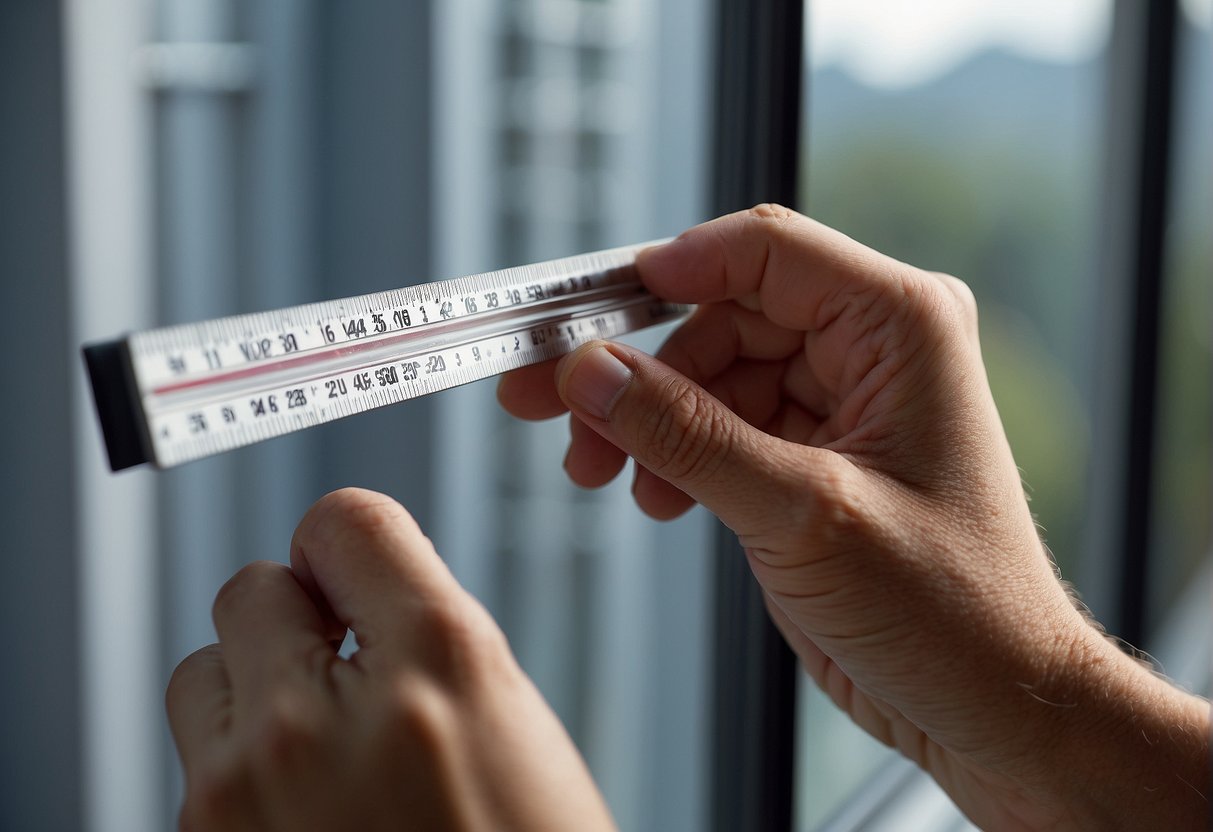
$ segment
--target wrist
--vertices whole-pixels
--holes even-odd
[[[1208,828],[1210,708],[1207,701],[1180,690],[1119,649],[1093,627],[1083,625],[1073,663],[1073,697],[1054,716],[1047,752],[1052,774],[1042,785],[1042,798],[1055,805],[1072,828],[1126,829],[1163,828],[1179,830]]]

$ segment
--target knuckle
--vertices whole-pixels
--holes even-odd
[[[962,279],[949,275],[944,275],[946,285],[951,289],[965,315],[974,319],[978,317],[978,306],[975,295],[970,286]]]
[[[416,673],[402,673],[393,680],[388,698],[384,739],[394,745],[403,744],[419,753],[421,757],[431,759],[438,756],[451,745],[453,735],[459,725],[459,718],[455,711],[455,705],[444,691],[429,680]]]
[[[960,279],[944,273],[923,273],[917,280],[912,277],[907,279],[906,295],[925,318],[932,321],[943,331],[958,331],[962,333],[970,333],[976,330],[978,311],[976,299],[970,287]]]
[[[815,467],[815,486],[812,490],[812,511],[806,526],[812,534],[823,536],[827,544],[852,544],[868,534],[869,515],[863,499],[864,492],[852,465],[843,458],[831,454],[822,457]]]
[[[954,312],[969,329],[978,322],[978,306],[976,298],[970,286],[964,281],[954,276],[946,274],[939,274],[938,277],[948,292],[951,302],[951,306]]]
[[[427,669],[441,682],[454,687],[474,686],[500,677],[501,673],[513,665],[512,656],[504,634],[488,614],[469,595],[429,604],[418,614],[415,624],[418,641],[424,651]]]
[[[165,698],[167,706],[171,709],[181,693],[194,683],[196,673],[203,665],[216,663],[222,665],[223,661],[220,646],[216,644],[211,644],[197,650],[185,658],[176,666],[171,675],[165,691]]]
[[[272,694],[265,704],[259,726],[251,738],[253,745],[249,750],[251,761],[268,771],[275,772],[313,758],[323,744],[324,732],[324,719],[310,699],[292,690],[281,690]]]
[[[790,220],[797,220],[801,216],[796,211],[777,203],[761,203],[750,208],[747,213],[754,219],[766,223],[781,224]]]
[[[645,427],[649,452],[644,464],[658,475],[677,482],[695,482],[711,476],[727,456],[735,440],[733,424],[708,399],[705,391],[685,379],[670,380],[664,395],[664,406],[654,409]]]
[[[794,236],[805,217],[796,211],[777,203],[763,203],[754,206],[746,211],[744,215],[747,221],[753,224],[758,235],[769,242],[778,239]]]
[[[246,565],[239,570],[221,587],[216,595],[212,608],[213,617],[218,618],[237,606],[249,595],[256,596],[260,587],[264,586],[267,581],[276,580],[279,572],[288,568],[281,564],[268,561],[256,561]]]
[[[196,653],[188,656],[177,665],[170,676],[165,692],[165,703],[171,714],[174,703],[181,692],[190,686],[189,678],[193,670],[194,664],[197,660]]]
[[[317,505],[325,512],[335,515],[346,525],[356,530],[370,533],[374,533],[389,525],[397,525],[402,522],[412,522],[411,516],[400,503],[385,494],[357,488],[345,488],[326,495]]]
[[[345,488],[330,493],[323,497],[310,509],[300,525],[300,530],[332,529],[339,526],[344,532],[367,541],[376,541],[393,531],[398,531],[402,525],[417,529],[416,522],[403,506],[389,496],[369,490],[354,488]]]

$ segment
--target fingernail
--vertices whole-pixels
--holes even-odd
[[[609,419],[612,408],[633,377],[633,371],[604,346],[595,346],[583,353],[568,370],[564,380],[563,391],[568,402],[587,414],[605,421]]]

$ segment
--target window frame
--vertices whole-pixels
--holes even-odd
[[[1143,25],[1136,26],[1140,39],[1137,48],[1143,51],[1138,99],[1131,105],[1138,119],[1135,126],[1139,133],[1135,175],[1136,194],[1131,228],[1135,226],[1134,247],[1128,267],[1133,269],[1133,306],[1126,334],[1131,340],[1131,365],[1127,395],[1128,422],[1125,443],[1118,609],[1113,631],[1131,645],[1145,646],[1151,547],[1154,484],[1157,468],[1155,434],[1158,422],[1160,335],[1166,268],[1166,229],[1170,221],[1174,107],[1176,85],[1178,0],[1156,0],[1132,10],[1126,2],[1117,3],[1116,15],[1144,14]]]
[[[734,534],[717,521],[714,571],[715,613],[711,721],[714,754],[710,774],[713,825],[716,830],[759,829],[790,829],[793,821],[797,660],[767,616],[763,599]],[[716,10],[716,86],[711,206],[714,217],[766,201],[795,207],[800,153],[804,3],[800,0],[719,0]]]

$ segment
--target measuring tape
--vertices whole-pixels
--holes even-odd
[[[596,252],[542,263],[349,298],[145,331],[83,349],[111,466],[115,471],[147,462],[165,468],[558,357],[591,340],[612,337],[674,319],[688,311],[688,307],[659,300],[645,290],[635,271],[635,255],[651,243]]]

